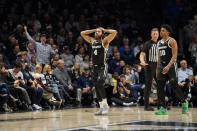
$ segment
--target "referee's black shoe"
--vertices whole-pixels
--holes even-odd
[[[144,110],[147,111],[154,111],[154,107],[153,109],[151,106],[148,106],[144,107]]]

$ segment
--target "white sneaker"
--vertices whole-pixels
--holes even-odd
[[[35,104],[33,104],[33,108],[37,110],[39,110],[43,108]]]
[[[104,115],[108,114],[109,110],[109,106],[108,105],[104,105],[103,112],[102,110],[102,115]]]
[[[40,111],[42,108],[42,107],[38,105],[36,105]]]
[[[93,114],[98,115],[102,115],[103,109],[104,108],[100,108],[99,111],[98,111]]]

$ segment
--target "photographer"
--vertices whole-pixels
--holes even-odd
[[[131,93],[131,86],[130,84],[126,82],[126,78],[125,75],[122,75],[121,74],[120,79],[116,80],[118,81],[118,85],[116,86],[114,86],[113,91],[114,97],[112,99],[113,102],[119,105],[123,106],[127,106],[134,105],[132,104],[136,101],[130,96],[132,96]]]

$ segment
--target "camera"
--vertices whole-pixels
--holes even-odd
[[[21,77],[18,77],[18,80],[21,80]]]

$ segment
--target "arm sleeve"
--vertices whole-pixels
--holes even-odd
[[[50,53],[53,55],[55,55],[55,52],[51,47],[50,45]]]
[[[37,43],[35,40],[32,39],[32,38],[27,31],[26,35],[27,33],[27,38],[34,46],[35,48]]]

